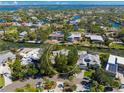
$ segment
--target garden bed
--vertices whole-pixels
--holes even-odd
[[[84,73],[84,77],[90,77],[94,71],[95,70],[88,70],[90,71],[85,71]]]

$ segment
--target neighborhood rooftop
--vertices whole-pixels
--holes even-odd
[[[84,36],[91,38],[89,39],[93,40],[100,41],[104,42],[103,38],[101,37],[103,36],[92,34],[88,34]]]

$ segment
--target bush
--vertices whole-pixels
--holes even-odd
[[[101,62],[101,67],[104,68],[106,67],[109,56],[110,55],[106,53],[102,53],[99,55]]]
[[[17,87],[16,92],[24,92],[24,89],[22,88],[18,88]]]
[[[73,81],[74,77],[75,76],[69,76],[68,80],[69,79],[71,81]]]

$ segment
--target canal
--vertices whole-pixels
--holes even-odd
[[[11,48],[39,48],[44,46],[41,44],[36,44],[22,43],[17,43],[2,41],[0,39],[0,51],[9,50]],[[78,45],[77,44],[77,49],[80,50],[82,50],[92,52],[97,52],[110,53],[114,55],[123,56],[124,58],[124,50],[116,49],[111,49],[97,48],[86,47]]]

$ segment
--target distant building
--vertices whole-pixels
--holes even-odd
[[[71,32],[69,36],[68,37],[68,41],[71,42],[77,41],[81,40],[82,33],[78,32]]]
[[[27,33],[28,32],[24,31],[20,33],[19,36],[21,38],[25,37],[27,34]]]
[[[63,41],[64,37],[64,33],[61,31],[55,31],[57,32],[53,32],[53,33],[49,35],[49,39],[52,40],[54,40]]]
[[[104,42],[104,40],[102,36],[93,34],[85,34],[85,37],[90,39],[91,41],[96,42]]]
[[[124,57],[117,56],[113,55],[110,55],[108,61],[106,68],[106,72],[107,71],[113,75],[115,76],[118,72],[124,73]]]

